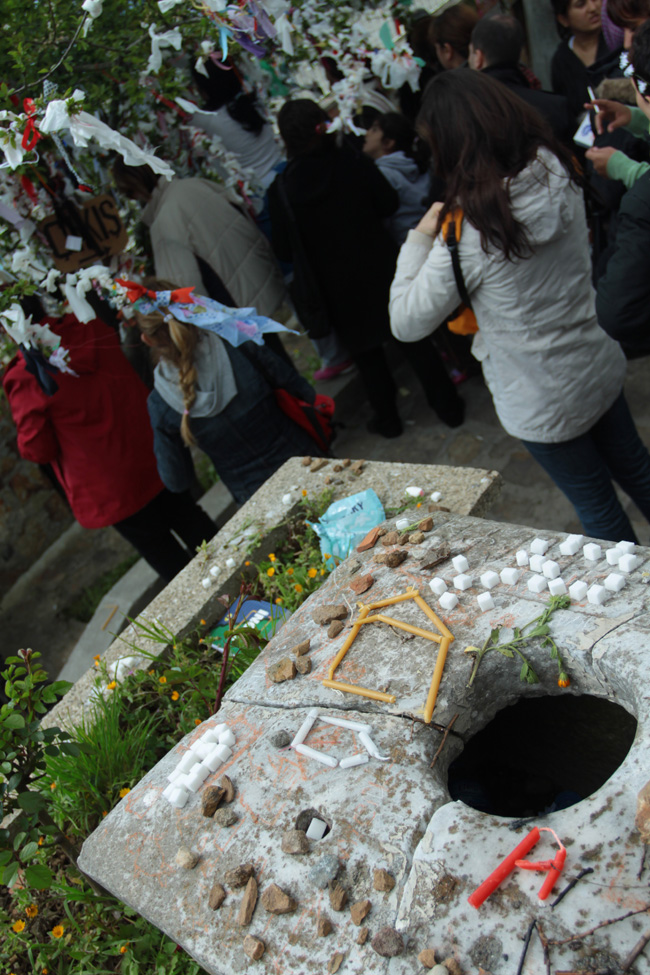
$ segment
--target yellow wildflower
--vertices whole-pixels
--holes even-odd
[[[249,561],[245,561],[245,563],[244,563],[246,567],[250,566],[251,564],[251,562]]]
[[[49,975],[49,971],[47,968],[43,968],[42,971],[42,975]]]
[[[271,553],[268,556],[269,560],[272,562],[276,561],[276,557],[275,554]]]
[[[297,593],[301,593],[303,590],[303,589],[302,585],[298,584],[295,584],[294,588]]]
[[[206,625],[206,621],[205,619],[201,619],[200,622],[201,625]]]
[[[267,570],[267,576],[272,577],[275,573],[275,569],[271,567]]]
[[[171,695],[171,700],[173,701],[177,701],[179,698],[179,694],[178,692],[174,690]]]
[[[567,688],[570,684],[570,679],[565,672],[561,672],[558,679],[558,686],[562,688]]]
[[[194,719],[194,723],[197,727],[198,726],[202,723],[201,720],[202,719],[196,718]]]
[[[320,569],[320,574],[321,576],[325,574],[326,570],[323,568]]]
[[[155,671],[152,669],[153,670],[149,670],[148,673],[150,676],[154,676],[155,675]]]
[[[51,791],[54,791],[56,789],[57,785],[58,784],[54,781],[50,783],[50,787]]]
[[[20,934],[25,928],[25,921],[19,920],[12,925],[12,929],[15,933]]]
[[[36,904],[31,904],[26,907],[25,912],[29,918],[33,918],[37,916],[38,912],[38,908]]]
[[[112,691],[113,690],[117,687],[117,682],[114,680],[107,684],[107,689]]]
[[[416,508],[420,508],[422,506],[422,502],[418,502],[416,505]]]
[[[129,789],[131,788],[122,788],[119,793],[119,798],[121,799],[128,795],[131,790]]]
[[[288,568],[286,571],[289,576],[293,575],[294,573],[294,569],[292,568]]]
[[[311,578],[315,578],[317,575],[317,570],[314,568],[310,568],[307,573],[310,579]]]
[[[62,925],[56,925],[51,932],[52,936],[56,939],[60,939],[64,933],[64,929]]]
[[[93,661],[94,659],[94,664],[95,668],[100,666],[101,654],[100,656],[99,654],[94,656]]]
[[[106,817],[108,814],[108,813],[105,809],[102,813],[102,817]]]
[[[43,845],[44,841],[44,837],[40,836],[38,840],[38,845],[39,847]]]
[[[302,497],[307,497],[308,493],[307,490],[303,489],[301,493],[302,493]]]
[[[167,678],[164,675],[159,678],[159,683],[164,684],[167,682]]]
[[[281,597],[277,597],[275,600],[275,604],[277,605],[281,605],[283,603],[283,599]]]
[[[122,946],[121,945],[120,952],[121,954],[125,954],[127,952],[129,943],[127,941],[127,943]]]

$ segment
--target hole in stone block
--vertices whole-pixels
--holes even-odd
[[[322,839],[331,831],[331,823],[325,815],[320,811],[313,808],[309,808],[300,812],[296,819],[295,825],[295,829],[307,832],[312,820],[316,819],[325,823],[326,827]]]
[[[634,740],[637,724],[636,719],[617,703],[587,695],[566,695],[522,699],[515,704],[500,711],[491,722],[469,739],[462,753],[449,767],[448,786],[451,796],[473,808],[490,814],[511,817],[533,816],[571,806],[591,795],[609,779],[624,760]]]

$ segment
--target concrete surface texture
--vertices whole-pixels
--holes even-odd
[[[326,971],[340,952],[345,972],[411,975],[423,971],[418,953],[434,949],[438,960],[454,957],[463,971],[507,975],[516,970],[528,924],[537,917],[549,944],[551,969],[546,968],[540,941],[536,937],[519,972],[621,970],[624,958],[648,925],[633,915],[583,938],[596,925],[649,907],[647,881],[641,878],[643,847],[634,823],[637,794],[650,777],[646,656],[649,550],[638,548],[639,564],[601,606],[575,601],[552,617],[551,628],[572,679],[569,690],[559,689],[557,664],[539,638],[525,649],[540,683],[520,683],[518,664],[495,653],[486,655],[472,689],[466,687],[472,659],[462,651],[469,645],[481,646],[495,626],[505,639],[548,606],[549,592],[534,596],[526,586],[532,574],[526,567],[515,584],[492,588],[494,610],[479,612],[480,573],[516,566],[516,552],[530,549],[535,533],[528,528],[451,515],[439,519],[424,545],[394,546],[409,557],[395,570],[376,563],[377,548],[349,558],[293,616],[228,695],[222,711],[185,738],[117,806],[83,845],[81,868],[168,933],[214,975],[252,971],[242,943],[249,933],[265,942],[258,971],[307,975]],[[598,789],[568,808],[510,828],[512,821],[451,800],[447,782],[449,766],[468,740],[506,706],[520,699],[561,695],[595,695],[620,705],[639,721],[635,739],[624,761]],[[418,636],[406,641],[388,625],[368,624],[373,634],[355,643],[339,668],[342,679],[388,689],[398,698],[392,707],[323,687],[321,680],[357,615],[354,579],[370,571],[375,581],[361,599],[369,602],[418,588],[429,606],[441,612],[428,583],[437,574],[452,588],[456,572],[450,560],[456,552],[466,555],[474,584],[459,595],[459,606],[441,616],[454,635],[431,725],[423,724],[421,710],[438,646]],[[180,758],[207,728],[224,721],[236,736],[232,757],[203,783],[206,790],[226,772],[235,785],[235,824],[227,829],[201,815],[201,790],[176,810],[160,795]],[[355,768],[329,768],[276,744],[279,730],[294,735],[313,704],[322,714],[366,721],[382,757]],[[537,899],[545,874],[516,869],[478,911],[466,903],[469,895],[535,826],[552,828],[567,848],[567,862],[555,893],[587,866],[592,869],[553,910]],[[244,927],[237,922],[244,891],[230,883],[225,872],[251,862],[261,896],[274,883],[297,902],[292,912],[277,916],[258,903]],[[557,562],[566,583],[601,584],[612,570],[604,549],[596,562],[559,553],[565,535],[549,531],[547,557]],[[302,856],[282,852],[283,833],[296,827],[300,813],[321,817],[330,830]],[[347,730],[316,723],[305,743],[339,758],[361,749]],[[309,638],[312,672],[278,685],[269,680],[272,666]],[[349,903],[335,911],[328,892],[315,882],[313,868],[329,853]],[[350,606],[344,630],[333,639],[313,616],[332,603]],[[551,833],[543,833],[528,860],[550,860],[558,849]],[[390,959],[377,954],[377,935],[388,926],[400,952]],[[450,548],[450,557],[435,568],[425,570],[424,549]],[[174,858],[182,845],[200,856],[195,870],[181,869]],[[397,881],[391,892],[374,889],[374,870],[386,869]],[[207,900],[214,883],[223,884],[227,896],[220,909],[211,910]],[[390,607],[392,618],[414,622],[412,600]],[[367,942],[359,942],[358,904],[368,899]],[[333,924],[333,933],[319,938],[317,925],[325,914]],[[650,964],[642,957],[630,971],[649,972]],[[553,727],[540,727],[539,736],[553,736]],[[448,738],[443,733],[457,715]]]
[[[403,503],[407,486],[418,485],[429,494],[436,489],[459,514],[484,514],[498,496],[501,480],[496,472],[466,468],[438,467],[419,464],[392,464],[368,462],[358,474],[350,466],[334,473],[335,461],[328,461],[316,472],[304,466],[301,458],[293,458],[281,467],[226,524],[210,543],[205,553],[199,554],[147,607],[143,615],[145,622],[156,621],[181,638],[196,628],[204,618],[209,626],[223,615],[224,608],[239,592],[245,560],[258,561],[275,548],[284,531],[283,524],[286,517],[302,501],[302,490],[318,497],[328,486],[336,497],[344,497],[369,488],[375,490],[385,507]],[[66,725],[80,721],[94,686],[96,674],[91,656],[86,653],[86,670],[70,691],[46,716],[44,723]],[[107,666],[113,665],[122,657],[133,657],[133,643],[148,654],[161,655],[166,644],[146,638],[138,628],[133,622],[114,640],[104,656]],[[214,567],[218,573],[215,580],[209,573]],[[207,590],[201,583],[204,579],[210,580]],[[226,567],[226,559],[233,559],[231,567]]]

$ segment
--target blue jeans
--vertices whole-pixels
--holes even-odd
[[[525,446],[574,506],[587,535],[613,541],[624,540],[637,541],[629,519],[621,507],[612,482],[616,482],[632,499],[646,519],[650,522],[650,455],[638,434],[623,393],[622,392],[612,406],[586,434],[566,442],[549,444],[523,441]]]

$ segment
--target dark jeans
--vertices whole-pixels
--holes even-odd
[[[426,338],[414,343],[397,343],[409,362],[422,386],[429,404],[444,423],[450,421],[454,426],[463,408],[461,399],[431,339]],[[396,388],[384,349],[382,346],[359,353],[353,357],[361,376],[369,403],[377,417],[382,421],[394,421],[398,419],[396,403]]]
[[[114,528],[128,541],[167,583],[187,565],[204,540],[209,541],[218,530],[217,526],[199,505],[192,501],[189,491],[175,494],[164,488],[152,501],[133,515],[114,524]],[[179,543],[171,531],[178,535],[189,549],[189,553]]]
[[[612,406],[586,434],[566,442],[550,444],[522,442],[575,507],[586,534],[593,537],[614,541],[623,540],[637,541],[629,519],[623,510],[614,490],[613,480],[629,495],[646,519],[650,521],[650,456],[638,433],[622,392]]]

